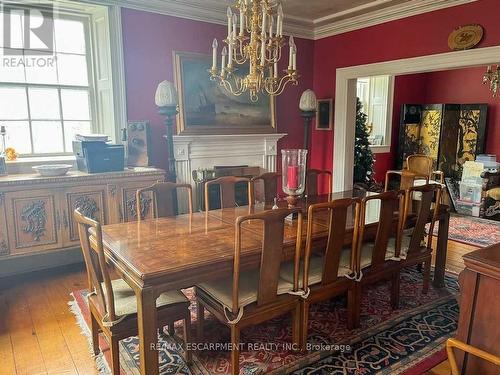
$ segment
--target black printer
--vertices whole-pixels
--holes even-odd
[[[73,151],[76,157],[78,170],[89,173],[96,173],[120,171],[124,171],[124,146],[122,145],[111,144],[100,141],[87,141],[73,140]]]

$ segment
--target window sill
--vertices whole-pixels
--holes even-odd
[[[371,151],[375,154],[382,153],[390,153],[391,151],[391,146],[385,145],[370,145],[370,147]]]
[[[66,155],[62,156],[36,157],[22,157],[14,161],[7,161],[7,174],[18,174],[33,173],[32,167],[37,165],[48,164],[72,164],[75,168],[76,164],[76,160],[75,156],[71,155]]]

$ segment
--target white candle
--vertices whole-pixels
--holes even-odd
[[[293,36],[290,36],[289,43],[289,63],[288,68],[289,70],[293,69],[293,47],[294,45]]]
[[[274,64],[274,78],[278,78],[278,64],[276,61]]]
[[[262,39],[261,44],[261,63],[260,63],[263,68],[265,64],[266,52],[266,43],[265,39]]]
[[[217,53],[218,43],[217,39],[214,39],[213,42],[212,46],[213,52],[213,59],[212,70],[216,70],[217,68]]]
[[[262,33],[264,36],[266,32],[267,18],[267,14],[265,5],[263,2],[262,7]]]
[[[227,38],[229,40],[231,36],[232,26],[232,15],[233,15],[232,11],[230,7],[228,7],[227,10],[228,25]]]
[[[233,43],[230,43],[229,46],[228,64],[228,68],[231,68],[233,65]]]
[[[297,68],[297,64],[296,60],[297,54],[297,49],[295,45],[293,47],[292,62],[292,66],[293,70],[296,70]]]
[[[225,45],[222,51],[222,72],[225,69],[226,65],[227,49]]]
[[[274,18],[272,15],[270,18],[269,33],[270,42],[269,40],[270,45],[272,43],[273,33],[274,22]]]
[[[235,40],[236,38],[237,32],[237,28],[238,22],[237,15],[235,14],[233,14],[232,21],[233,31],[233,35],[232,40]]]
[[[244,36],[245,20],[245,11],[244,13],[245,8],[243,8],[240,12],[240,36]]]
[[[277,26],[277,36],[281,37],[282,35],[282,31],[283,15],[283,9],[281,3],[278,7]]]

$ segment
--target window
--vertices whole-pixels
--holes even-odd
[[[362,104],[362,110],[367,116],[367,122],[368,130],[370,134],[369,140],[375,152],[379,147],[384,152],[388,151],[386,147],[390,147],[391,139],[391,118],[392,106],[393,80],[391,76],[385,75],[383,76],[378,76],[358,78],[357,83],[357,95]]]
[[[119,8],[76,3],[56,3],[55,8],[23,8],[19,5],[0,8],[0,124],[5,125],[7,133],[6,141],[7,147],[14,147],[21,156],[51,156],[72,154],[72,141],[76,133],[105,133],[115,140],[120,131],[115,124],[126,123],[125,116],[121,29]],[[32,31],[46,20],[43,34]],[[44,49],[51,38],[50,49]],[[64,4],[68,8],[61,8],[58,4]],[[29,30],[28,38],[25,30]]]

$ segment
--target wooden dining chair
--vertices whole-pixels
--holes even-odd
[[[195,287],[198,304],[198,339],[202,341],[204,314],[205,308],[224,324],[230,327],[231,333],[231,374],[235,375],[239,374],[239,354],[240,332],[244,327],[261,323],[287,313],[292,313],[292,329],[293,343],[298,346],[300,342],[300,292],[298,286],[298,272],[301,242],[302,214],[299,209],[276,209],[245,216],[237,217],[235,224],[235,248],[232,277],[224,278],[200,284]],[[242,226],[249,221],[263,223],[262,248],[260,256],[260,266],[258,270],[241,271],[240,257],[242,250]],[[285,218],[289,215],[298,213],[297,236],[294,263],[295,270],[293,282],[289,282],[280,278],[280,270],[283,252]]]
[[[235,186],[237,183],[244,182],[248,183],[250,178],[242,177],[228,176],[224,176],[213,180],[207,181],[205,184],[205,189],[204,193],[205,199],[205,210],[209,212],[210,208],[209,190],[211,186],[218,185],[220,193],[220,204],[221,208],[230,208],[236,206],[235,191]]]
[[[89,309],[91,314],[92,347],[95,355],[99,354],[99,331],[105,336],[110,346],[112,375],[120,375],[119,350],[119,340],[138,335],[137,306],[135,292],[123,279],[111,280],[104,253],[101,224],[85,216],[77,210],[74,211],[74,219],[77,224],[81,247],[91,288],[88,298]],[[158,321],[158,327],[162,327],[175,321],[184,320],[184,338],[186,344],[190,342],[190,326],[191,322],[189,308],[190,302],[179,290],[160,294],[156,301]],[[186,350],[186,363],[191,363],[191,353]],[[89,231],[92,227],[95,234],[91,239]],[[172,333],[173,328],[169,327]]]
[[[151,193],[153,200],[153,217],[155,218],[176,216],[177,212],[177,201],[176,203],[177,196],[176,192],[181,189],[185,189],[188,194],[188,213],[192,214],[193,201],[192,194],[192,186],[189,184],[180,184],[169,182],[157,182],[151,186],[137,190],[136,195],[136,208],[138,215],[137,215],[139,219],[143,219],[142,208],[144,205],[144,198],[147,193]]]
[[[306,181],[305,194],[308,196],[314,196],[319,194],[318,186],[318,182],[323,175],[328,181],[328,189],[327,193],[331,193],[332,185],[332,172],[325,170],[311,169],[306,170]]]
[[[348,320],[347,324],[349,329],[354,328],[354,310],[355,306],[354,293],[355,281],[351,275],[355,265],[355,255],[357,235],[357,228],[359,228],[359,199],[347,198],[311,205],[308,209],[306,246],[301,269],[299,275],[299,288],[306,291],[307,298],[301,298],[301,346],[304,347],[307,342],[309,307],[312,304],[329,299],[347,292],[348,308]],[[313,250],[313,229],[315,221],[318,216],[327,217],[328,229],[328,238],[324,247]],[[286,262],[281,269],[281,278],[289,282],[294,281],[294,262]],[[346,247],[344,245],[348,226],[353,224],[347,218],[354,216],[354,230],[351,245]]]
[[[360,317],[361,291],[363,286],[383,280],[392,280],[391,297],[391,306],[397,309],[399,293],[399,258],[395,257],[400,252],[401,231],[403,218],[399,213],[404,211],[404,193],[400,191],[390,191],[379,194],[365,197],[361,202],[358,237],[356,241],[357,249],[355,263],[356,284],[354,291],[355,306],[353,316],[354,326],[358,326]],[[369,237],[365,235],[368,226],[376,227],[371,230],[375,235]],[[374,213],[378,213],[376,220],[367,217],[367,213]]]
[[[458,367],[456,358],[453,348],[457,349],[474,356],[484,360],[498,366],[498,371],[500,371],[500,357],[492,354],[454,338],[449,338],[446,343],[446,349],[450,366],[451,371],[451,375],[459,375],[464,372]]]
[[[254,206],[255,202],[255,185],[261,181],[262,181],[264,190],[264,201],[265,205],[272,205],[276,196],[277,198],[278,179],[282,176],[274,172],[268,172],[252,178],[249,183],[249,204]]]
[[[426,184],[426,185],[411,187],[406,193],[400,232],[401,241],[399,251],[391,244],[389,245],[390,251],[394,251],[395,257],[400,259],[400,269],[411,266],[423,264],[423,287],[422,292],[427,293],[429,288],[432,253],[432,240],[434,228],[441,208],[441,195],[442,189],[441,185],[435,184]],[[414,194],[418,194],[418,199],[416,202],[418,207],[413,216]],[[426,229],[428,223],[429,225],[428,232]]]
[[[431,181],[436,181],[444,185],[444,173],[441,171],[436,171],[433,169],[434,163],[434,159],[429,156],[421,154],[416,154],[407,156],[406,165],[406,169],[418,175],[422,175],[425,180],[427,184]]]

